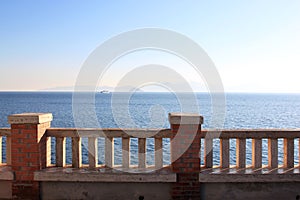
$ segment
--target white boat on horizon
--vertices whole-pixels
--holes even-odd
[[[103,90],[99,91],[99,93],[110,93],[110,91],[106,90]]]

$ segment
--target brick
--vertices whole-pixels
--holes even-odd
[[[38,142],[36,138],[29,138],[27,134],[27,137],[23,139],[23,143],[24,142],[28,144],[37,144],[37,142]]]
[[[39,146],[35,145],[32,145],[32,146],[24,148],[23,149],[22,151],[25,153],[39,153]]]
[[[23,162],[24,166],[38,166],[40,164],[40,160],[37,158],[28,158],[30,159],[26,158],[28,159],[24,159],[24,164]]]
[[[19,199],[39,199],[39,187],[38,182],[28,181],[14,181],[13,184],[12,191],[13,189],[14,198]]]
[[[33,136],[37,134],[37,130],[33,129],[22,129],[22,134],[25,134],[26,139],[27,138],[27,134],[31,135],[32,139],[33,138],[37,136]]]
[[[38,124],[26,124],[25,127],[25,129],[32,129],[36,130],[38,126],[36,125]]]
[[[21,175],[19,178],[19,180],[33,180],[34,179],[34,175],[32,174],[24,174],[26,175]]]
[[[26,125],[24,124],[11,124],[11,128],[14,129],[25,129]]]

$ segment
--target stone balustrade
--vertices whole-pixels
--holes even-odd
[[[79,191],[73,191],[75,196],[61,196],[51,193],[54,187],[51,183],[61,184],[67,182],[78,183],[95,183],[99,184],[108,183],[139,183],[139,188],[144,184],[156,183],[152,187],[158,190],[169,190],[158,192],[156,196],[141,188],[139,196],[149,196],[153,199],[157,198],[188,199],[196,199],[203,198],[203,189],[208,196],[210,190],[208,186],[201,188],[208,183],[245,183],[249,182],[282,183],[300,183],[299,164],[295,165],[299,161],[300,153],[295,157],[295,147],[298,147],[300,152],[300,130],[296,129],[281,130],[277,129],[201,130],[203,119],[200,115],[173,113],[169,115],[170,129],[121,129],[117,128],[97,129],[75,128],[51,128],[52,114],[33,113],[11,115],[7,118],[12,128],[0,128],[0,151],[3,143],[7,154],[3,159],[0,152],[0,185],[4,184],[8,192],[2,194],[0,190],[0,198],[26,198],[35,199],[44,198],[48,199],[63,198],[84,198]],[[117,137],[122,139],[122,165],[115,165],[114,158],[114,141]],[[154,138],[154,165],[148,166],[146,158],[147,150],[146,146],[147,138]],[[133,138],[138,139],[138,165],[131,165],[130,158],[130,143]],[[163,139],[170,139],[170,147],[171,161],[170,165],[164,165],[163,146]],[[104,148],[105,160],[103,165],[98,164],[98,138],[104,138]],[[82,163],[82,138],[88,138],[88,165]],[[262,142],[266,138],[268,145],[268,165],[262,165]],[[71,138],[72,149],[71,151],[72,161],[70,165],[66,164],[66,138]],[[246,140],[251,140],[252,165],[246,165]],[[283,139],[283,165],[279,165],[278,156],[280,150],[278,144],[278,139]],[[230,151],[235,151],[236,156],[235,165],[230,165]],[[219,156],[213,150],[213,145],[219,141]],[[51,138],[55,138],[55,151],[51,151]],[[55,163],[51,163],[51,152],[55,154]],[[236,147],[230,146],[230,140],[235,140]],[[108,198],[109,194],[102,190],[103,195]],[[204,160],[204,165],[200,165],[202,156]],[[89,191],[90,195],[98,193]],[[205,145],[202,152],[201,144]],[[217,158],[218,164],[213,165]],[[290,195],[294,195],[299,191],[296,191]],[[62,191],[60,195],[67,195]]]

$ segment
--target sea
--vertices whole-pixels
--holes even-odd
[[[168,117],[168,113],[187,111],[201,114],[204,118],[203,128],[214,128],[211,122],[213,111],[211,95],[207,93],[199,93],[193,94],[195,98],[193,102],[189,103],[190,94],[180,94],[155,92],[138,92],[130,94],[126,93],[122,94],[114,95],[114,93],[95,93],[93,101],[86,101],[82,98],[79,104],[74,105],[73,92],[0,92],[0,127],[8,127],[7,118],[11,114],[35,112],[40,113],[52,113],[54,117],[50,127],[78,127],[78,123],[74,122],[74,109],[80,109],[83,114],[85,123],[80,123],[80,127],[103,128],[169,128]],[[259,129],[266,128],[289,129],[295,129],[300,128],[300,94],[283,94],[225,93],[225,115],[223,128],[228,129]],[[153,139],[147,139],[147,164],[154,164],[154,143]],[[137,139],[132,139],[130,144],[131,164],[137,164],[138,159],[137,146]],[[121,149],[121,139],[115,139],[115,164],[121,164],[122,160]],[[163,145],[164,164],[170,164],[170,152],[169,148],[170,142],[168,139],[164,139]],[[99,153],[98,158],[99,165],[104,162],[104,140],[99,137],[98,142]],[[82,143],[82,159],[84,164],[88,163],[87,138],[83,138]],[[219,140],[214,138],[214,156],[213,161],[215,165],[219,164]],[[230,139],[230,164],[235,164],[235,139]],[[251,164],[251,139],[247,139],[246,144],[246,164]],[[71,140],[67,137],[66,154],[66,162],[70,164],[72,159],[71,152]],[[263,164],[268,164],[267,140],[263,138]],[[283,140],[279,138],[279,164],[283,163]],[[298,157],[299,143],[297,138],[295,141],[295,165],[299,162]],[[52,163],[55,163],[55,137],[51,139],[52,150]],[[6,162],[5,147],[5,139],[4,137],[2,148],[3,162]],[[89,118],[94,113],[96,117],[97,123],[88,123],[94,119]],[[201,158],[203,165],[203,143],[202,141]],[[92,112],[87,108],[94,107]],[[92,103],[92,106],[86,106]]]

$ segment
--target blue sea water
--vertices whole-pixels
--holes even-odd
[[[228,93],[226,96],[226,114],[224,128],[238,129],[243,128],[300,128],[300,94],[246,94]],[[134,93],[130,98],[129,102],[122,101],[122,93],[116,97],[113,105],[116,112],[112,113],[112,93],[107,94],[98,92],[95,96],[95,110],[100,127],[128,127],[126,120],[122,121],[122,117],[129,115],[134,123],[134,127],[147,128],[168,128],[169,124],[167,118],[169,112],[182,112],[180,102],[173,93]],[[7,116],[15,113],[32,112],[49,112],[53,114],[52,127],[75,127],[72,109],[72,92],[0,92],[0,127],[9,127],[7,120]],[[200,113],[204,118],[203,128],[213,128],[210,124],[210,120],[212,116],[211,99],[209,94],[203,93],[196,93],[197,105],[190,104],[187,110]],[[153,140],[147,139],[147,160],[148,164],[153,164]],[[131,140],[131,161],[133,165],[137,162],[137,140]],[[121,141],[117,139],[115,142],[115,160],[116,164],[120,164],[121,160]],[[235,140],[231,138],[230,145],[230,153],[231,164],[234,164],[235,156]],[[104,141],[100,139],[98,142],[99,148],[99,161],[101,164],[104,160],[103,150]],[[164,157],[165,163],[169,163],[169,141],[165,139]],[[219,149],[218,140],[214,140],[214,152],[216,152],[213,163],[218,164],[219,160],[218,153]],[[251,164],[251,140],[247,140],[247,164]],[[267,164],[267,141],[263,139],[263,163]],[[71,163],[71,148],[70,139],[67,139],[67,163]],[[279,162],[282,163],[283,151],[282,140],[279,140]],[[83,145],[83,162],[87,163],[87,156],[86,145]],[[295,140],[295,153],[296,163],[298,163],[298,142],[299,141]],[[84,116],[88,123],[90,113],[87,112]],[[83,138],[83,144],[87,143],[86,138]],[[119,117],[119,121],[115,121],[115,117]],[[5,162],[5,151],[3,151],[3,156]],[[128,108],[125,114],[123,108]],[[55,141],[53,138],[52,143],[53,148]],[[82,103],[84,108],[85,103],[83,99]],[[54,155],[51,160],[54,162]]]

